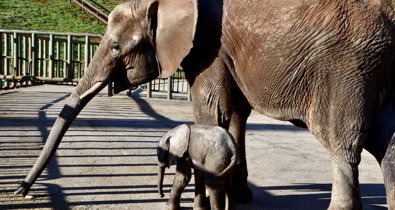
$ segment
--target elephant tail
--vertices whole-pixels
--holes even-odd
[[[236,148],[236,147],[231,148],[233,149],[233,155],[232,155],[230,163],[228,165],[217,177],[222,177],[229,176],[233,171],[235,167],[238,162],[238,156],[239,158],[238,152]]]
[[[231,161],[229,165],[220,173],[218,177],[222,177],[229,176],[229,174],[231,174],[237,163],[237,156],[238,155],[234,154],[231,159]]]

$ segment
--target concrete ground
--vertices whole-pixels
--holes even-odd
[[[142,209],[151,210],[164,209],[174,173],[174,166],[169,170],[165,179],[165,198],[160,198],[157,192],[156,183],[157,167],[155,154],[158,140],[167,130],[182,123],[192,123],[193,118],[190,103],[184,100],[144,99],[144,92],[136,91],[130,99],[125,93],[109,98],[103,92],[93,99],[74,122],[66,134],[57,152],[56,156],[29,192],[36,199],[30,200],[12,194],[19,182],[23,180],[39,154],[55,118],[61,109],[71,89],[67,86],[52,86],[46,85],[7,91],[0,91],[0,209]],[[253,210],[264,209],[326,209],[330,202],[331,180],[331,167],[327,153],[307,130],[299,129],[288,123],[273,120],[254,112],[249,119],[246,144],[249,174],[249,183],[254,195],[253,201],[245,205],[239,205],[237,209],[249,209]],[[360,171],[361,192],[365,209],[385,209],[385,193],[381,171],[377,163],[371,155],[364,151]],[[183,195],[181,206],[191,210],[193,203],[193,179]]]

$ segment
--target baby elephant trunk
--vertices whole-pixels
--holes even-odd
[[[162,199],[164,197],[163,190],[163,181],[165,172],[165,168],[167,167],[159,165],[158,178],[158,191]]]

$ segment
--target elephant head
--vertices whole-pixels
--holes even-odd
[[[111,12],[106,32],[88,68],[69,98],[55,122],[40,156],[24,181],[15,193],[26,195],[31,186],[42,172],[50,159],[54,154],[62,138],[70,125],[87,103],[110,82],[114,82],[114,89],[116,93],[126,89],[152,80],[159,76],[165,78],[171,75],[175,71],[192,47],[197,19],[197,5],[195,0],[134,0],[119,5]]]
[[[159,167],[158,178],[158,190],[161,197],[163,197],[163,180],[166,167],[170,167],[171,165],[175,165],[180,158],[183,158],[188,149],[190,136],[190,126],[183,124],[167,132],[161,139],[158,146],[157,151]]]

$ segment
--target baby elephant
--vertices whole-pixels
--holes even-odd
[[[163,197],[163,180],[166,167],[170,167],[172,165],[176,165],[176,172],[173,185],[167,205],[168,209],[180,209],[180,197],[183,190],[191,179],[191,168],[194,168],[195,182],[195,192],[194,209],[205,209],[206,198],[205,193],[207,187],[211,209],[225,209],[226,203],[226,195],[228,198],[228,208],[234,208],[230,193],[230,177],[237,161],[237,152],[233,138],[230,135],[226,130],[220,127],[194,125],[190,126],[183,124],[167,132],[161,139],[157,150],[159,165],[158,188],[161,197]]]

